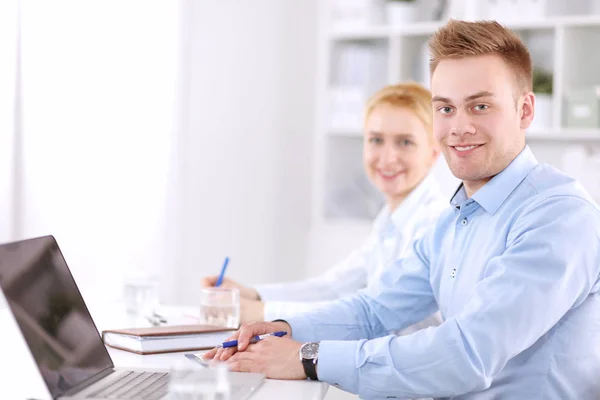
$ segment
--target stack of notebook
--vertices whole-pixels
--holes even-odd
[[[105,344],[111,347],[140,354],[153,354],[170,352],[185,351],[207,350],[215,347],[228,339],[235,331],[234,329],[203,325],[181,325],[177,326],[166,326],[112,330],[106,330],[102,332],[102,337]]]

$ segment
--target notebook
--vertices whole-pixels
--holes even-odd
[[[107,346],[140,354],[153,354],[178,351],[186,351],[205,350],[213,348],[225,341],[232,335],[236,330],[205,325],[182,325],[178,326],[167,326],[140,328],[109,330],[102,331],[102,337],[104,342]]]

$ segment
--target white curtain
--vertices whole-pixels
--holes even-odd
[[[0,3],[0,58],[3,62],[0,62],[0,216],[0,242],[5,242],[13,239],[14,211],[15,160],[15,130],[16,126],[15,115],[17,111],[16,106],[17,47],[18,11],[18,5],[17,0],[5,0]]]
[[[173,119],[178,46],[179,2],[170,0],[107,0],[95,2],[75,0],[22,0],[22,102],[23,130],[22,135],[23,167],[19,237],[54,234],[87,301],[103,302],[120,298],[124,276],[139,269],[148,274],[156,273],[161,264],[167,171]]]
[[[209,2],[189,0],[21,0],[21,52],[22,144],[20,165],[3,157],[1,162],[21,166],[18,212],[15,216],[14,239],[49,234],[55,235],[89,306],[120,298],[124,276],[136,270],[150,276],[160,271],[166,301],[191,304],[195,301],[200,276],[217,272],[225,256],[231,256],[230,276],[249,283],[302,277],[310,219],[312,146],[316,53],[316,0],[261,0],[250,3],[233,0]],[[13,186],[14,171],[1,181],[2,189]]]
[[[9,242],[14,236],[14,227],[15,217],[14,213],[16,160],[15,153],[15,141],[16,115],[19,109],[16,107],[17,69],[18,0],[5,0],[0,3],[0,61],[0,111],[0,243]],[[0,309],[6,306],[3,296],[0,292]]]

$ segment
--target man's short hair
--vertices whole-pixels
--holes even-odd
[[[439,62],[445,59],[454,59],[491,54],[495,54],[501,57],[514,72],[517,86],[524,93],[532,90],[532,62],[530,52],[520,37],[514,32],[495,21],[483,21],[471,22],[456,20],[451,20],[433,34],[429,42],[429,49],[431,54],[430,65],[430,71],[432,75]]]

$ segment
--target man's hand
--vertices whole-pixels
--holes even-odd
[[[286,323],[282,321],[276,322],[257,322],[244,325],[230,337],[226,341],[238,340],[238,347],[223,349],[225,348],[216,348],[207,352],[203,357],[203,359],[208,360],[214,359],[220,361],[226,361],[238,351],[246,351],[251,339],[255,336],[280,331],[284,331],[288,333],[288,339],[291,335],[291,327]]]
[[[239,290],[241,298],[255,301],[260,300],[260,296],[256,290],[252,288],[244,286],[231,279],[224,277],[222,283],[219,287],[226,288],[236,288]],[[208,287],[214,287],[218,279],[218,276],[208,276],[201,279],[201,287],[205,288]]]
[[[254,322],[260,322],[264,321],[264,303],[260,301],[244,299],[243,297],[240,301],[240,322],[243,324]]]
[[[245,351],[236,352],[227,362],[229,370],[239,372],[253,372],[266,374],[266,378],[292,380],[299,380],[306,379],[306,375],[299,356],[299,350],[303,343],[301,343],[285,337],[269,337],[247,347]]]

